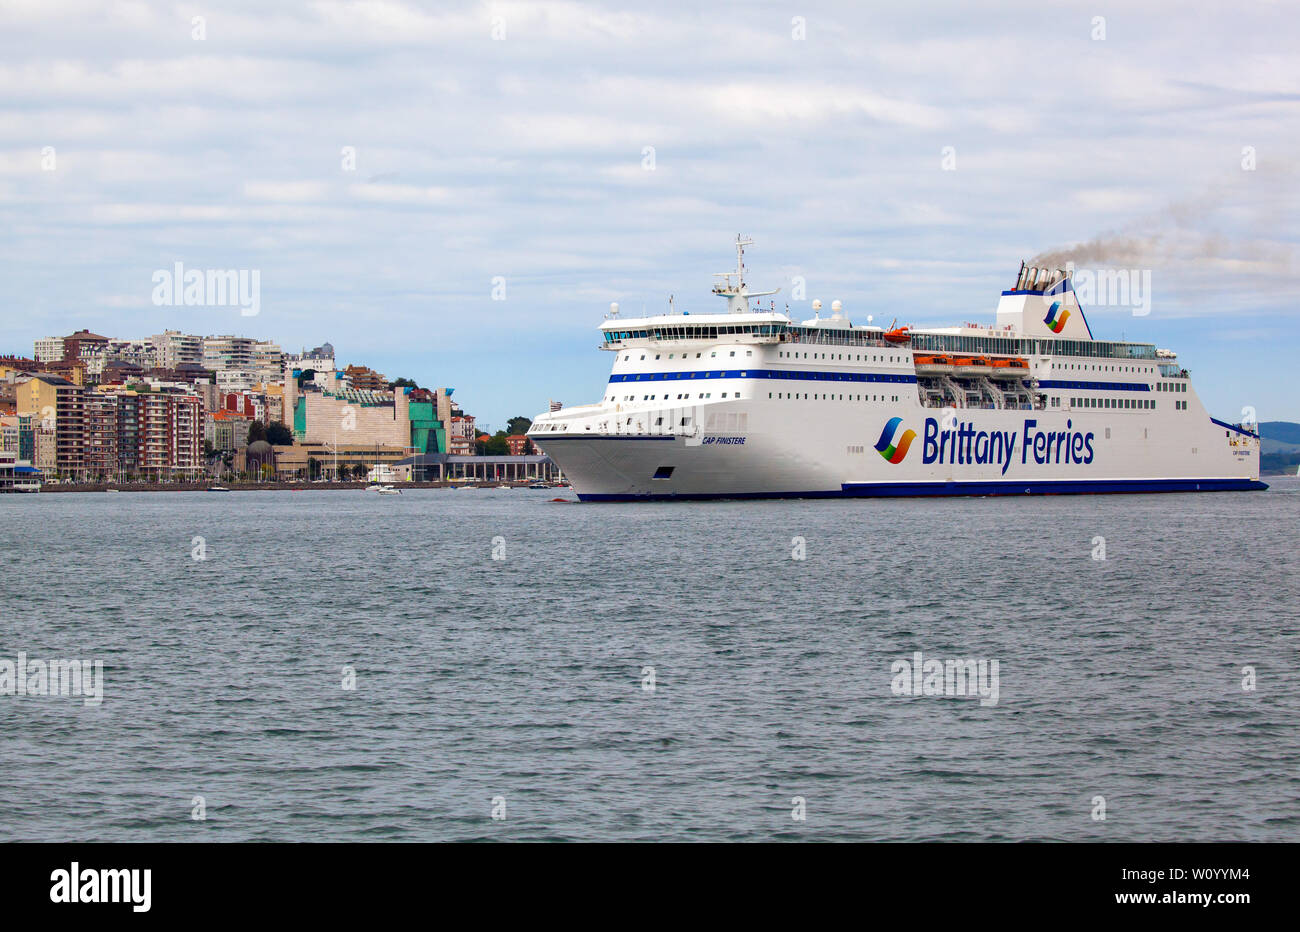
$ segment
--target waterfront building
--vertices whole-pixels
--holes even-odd
[[[485,482],[515,482],[532,480],[553,481],[561,478],[559,469],[549,457],[542,455],[510,456],[466,456],[439,453],[417,455],[402,460],[398,465],[398,469],[409,470],[414,481],[444,481],[470,479]]]
[[[412,455],[410,446],[360,445],[345,443],[298,442],[292,445],[278,445],[274,447],[276,472],[280,479],[311,478],[318,477],[330,479],[337,478],[352,480],[362,478],[377,464],[393,466]]]
[[[291,428],[297,441],[309,443],[327,443],[361,448],[383,446],[415,452],[445,452],[447,441],[443,411],[450,412],[449,389],[439,392],[400,386],[391,391],[366,391],[349,387],[343,372],[336,370],[320,371],[293,369],[284,386],[284,414],[286,421],[292,416]]]
[[[155,480],[175,478],[196,478],[202,471],[202,401],[195,395],[153,391],[136,393],[139,409],[138,473],[143,477]]]
[[[118,414],[119,398],[116,394],[98,391],[87,391],[84,396],[83,419],[83,442],[82,453],[84,476],[89,481],[101,481],[115,477],[119,471],[118,439]]]
[[[84,387],[65,379],[45,373],[38,373],[17,388],[17,415],[34,416],[40,420],[42,429],[53,436],[53,450],[37,448],[38,467],[44,470],[53,470],[64,476],[79,478],[83,473],[84,413]]]
[[[40,481],[40,472],[32,464],[17,457],[14,452],[7,450],[0,450],[0,493],[39,491]]]

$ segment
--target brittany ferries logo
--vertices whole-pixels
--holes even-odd
[[[915,431],[909,429],[902,431],[901,440],[897,437],[902,420],[902,417],[893,417],[886,424],[875,447],[884,459],[892,464],[901,463],[906,456],[911,443],[916,436]]]
[[[1059,334],[1064,327],[1070,316],[1070,310],[1061,308],[1061,301],[1056,301],[1052,303],[1046,316],[1044,322],[1054,334]]]

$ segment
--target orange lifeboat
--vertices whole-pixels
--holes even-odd
[[[992,373],[995,377],[1001,378],[1020,379],[1029,377],[1029,367],[1027,361],[1023,359],[995,359],[991,361]]]
[[[888,330],[883,333],[883,338],[887,343],[900,344],[910,341],[909,327],[904,326]]]
[[[914,364],[918,374],[941,374],[951,370],[952,358],[946,355],[916,355],[914,359]]]

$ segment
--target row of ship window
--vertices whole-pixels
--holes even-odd
[[[804,400],[839,400],[870,402],[879,401],[900,402],[900,396],[896,395],[889,396],[881,395],[849,394],[846,399],[845,394],[823,393],[811,393],[769,392],[768,399],[791,400],[799,399]],[[666,392],[661,400],[691,400],[691,393],[679,393],[674,397]],[[722,399],[732,398],[737,399],[743,398],[740,391],[719,393]],[[693,396],[700,401],[712,398],[712,392],[702,392]],[[642,395],[642,401],[656,401],[661,399],[656,395]],[[636,402],[635,394],[622,397],[622,402]],[[615,402],[615,396],[608,396],[607,402]]]
[[[902,356],[874,354],[818,353],[787,351],[780,351],[778,355],[782,358],[820,359],[842,361],[901,363],[905,361]],[[1143,366],[1109,366],[1093,364],[1059,364],[1053,366],[1053,370],[1126,372],[1137,373],[1151,373],[1154,369]],[[1185,384],[1175,384],[1175,388],[1162,390],[1186,391]],[[745,355],[752,358],[753,350],[745,350]],[[690,358],[690,353],[682,353],[681,358],[685,359]],[[716,358],[718,352],[710,351],[710,358]],[[728,356],[735,357],[737,352],[731,349]],[[694,358],[702,358],[702,352],[696,352]],[[662,354],[655,354],[654,359],[660,361]],[[674,359],[677,354],[669,353],[668,359]],[[630,354],[623,357],[623,361],[630,361]],[[642,353],[639,358],[643,362],[647,357]]]
[[[901,397],[896,395],[887,397],[883,395],[855,395],[851,394],[846,397],[844,394],[818,393],[811,394],[811,400],[885,401],[898,402]],[[810,397],[809,393],[775,393],[768,392],[769,399],[792,400],[808,400]]]
[[[1156,406],[1156,399],[1152,398],[1076,398],[1072,395],[1070,401],[1071,407],[1080,408],[1135,408],[1144,411],[1152,411]],[[1052,399],[1052,408],[1061,408],[1061,396],[1054,395]],[[1180,407],[1187,402],[1180,402]]]
[[[1053,364],[1052,371],[1061,370],[1099,371],[1144,373],[1151,374],[1155,371],[1152,366],[1109,366],[1093,364]]]
[[[739,400],[742,396],[740,391],[730,393],[726,392],[721,392],[721,398],[725,398],[732,397]],[[712,392],[704,392],[698,393],[695,397],[701,400],[712,398]],[[688,393],[677,394],[675,400],[689,400],[692,396]],[[642,401],[654,401],[659,400],[657,395],[643,395]],[[633,402],[636,400],[635,395],[623,396],[621,400],[625,402]],[[662,400],[666,401],[673,400],[670,394],[665,393]],[[608,396],[607,402],[615,402],[615,396]]]
[[[690,357],[690,353],[682,353],[680,358],[685,359]],[[752,357],[753,350],[746,350],[744,355]],[[718,352],[710,351],[710,358],[716,358]],[[730,350],[729,357],[736,357],[736,350]],[[698,352],[694,354],[694,358],[701,358],[702,353]],[[654,360],[660,360],[662,354],[655,354]],[[625,355],[622,361],[630,361],[630,355]],[[646,358],[646,354],[641,354],[639,358],[643,362]],[[674,359],[676,354],[670,353],[668,359]]]
[[[875,362],[904,362],[904,357],[892,355],[884,356],[880,355],[835,353],[816,353],[788,351],[780,351],[779,356],[785,358],[824,359],[842,361]]]
[[[701,326],[672,326],[658,327],[641,330],[617,331],[605,331],[605,342],[617,342],[630,339],[643,339],[652,337],[656,339],[716,339],[720,336],[733,335],[751,335],[774,336],[787,329],[781,324],[773,324]]]
[[[905,361],[903,357],[898,355],[828,353],[781,351],[778,356],[785,358],[819,359],[845,361],[901,363]],[[753,350],[745,350],[745,356],[753,357]],[[690,358],[690,353],[682,353],[681,358],[685,359]],[[710,351],[710,358],[716,358],[717,351]],[[670,360],[675,358],[677,354],[671,353],[666,356]],[[737,352],[731,349],[728,356],[735,357]],[[642,362],[647,358],[647,354],[641,354],[639,358]],[[702,358],[702,352],[696,352],[694,358]],[[623,361],[630,361],[630,354],[623,356]],[[662,354],[655,354],[654,359],[658,360],[662,359]]]

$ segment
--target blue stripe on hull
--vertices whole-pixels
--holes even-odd
[[[1234,491],[1257,491],[1267,489],[1267,484],[1253,479],[1141,479],[1137,480],[1046,480],[1017,483],[987,482],[844,483],[840,490],[790,492],[698,493],[670,493],[577,494],[580,501],[609,501],[821,498],[973,496],[1044,494],[1089,494]]]

